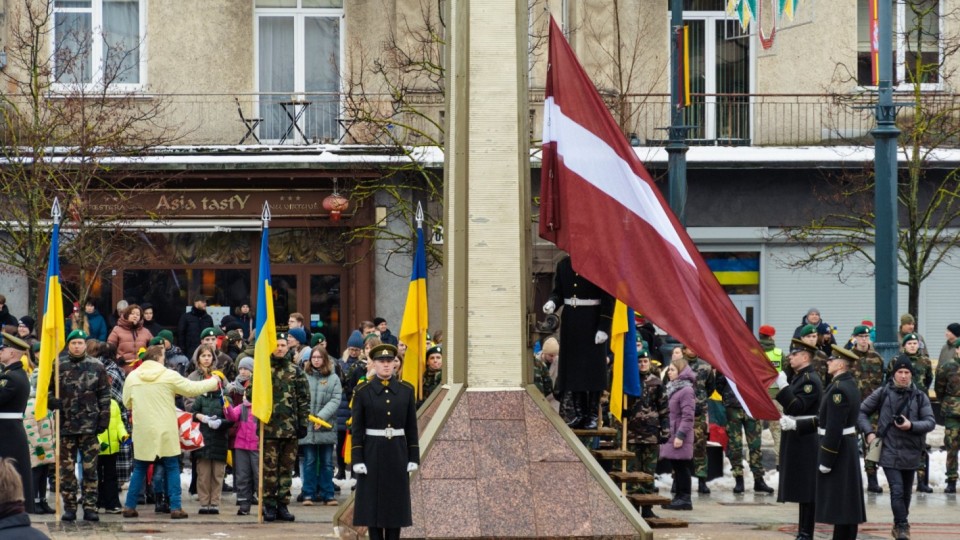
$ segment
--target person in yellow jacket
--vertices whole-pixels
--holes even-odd
[[[98,499],[97,508],[103,508],[107,514],[119,514],[121,510],[121,504],[119,498],[119,486],[117,474],[117,459],[122,445],[127,443],[129,435],[123,422],[119,405],[116,400],[111,399],[110,406],[110,421],[107,429],[97,435],[100,445],[100,455],[97,466],[98,470]]]

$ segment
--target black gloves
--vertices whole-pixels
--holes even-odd
[[[48,400],[48,410],[57,410],[61,409],[62,405],[62,401],[58,398],[50,397]]]
[[[302,439],[306,437],[308,434],[308,430],[307,426],[303,425],[298,425],[297,429],[297,433],[296,435],[298,439]]]

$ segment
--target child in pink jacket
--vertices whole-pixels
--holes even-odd
[[[234,480],[239,508],[237,515],[249,515],[251,504],[254,500],[254,494],[258,489],[258,467],[259,453],[258,422],[252,411],[251,403],[244,397],[242,403],[226,408],[225,413],[226,419],[237,424],[237,428],[235,440],[233,444],[233,464]]]

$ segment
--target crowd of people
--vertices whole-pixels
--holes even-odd
[[[199,295],[173,331],[155,324],[151,306],[120,302],[115,320],[109,322],[97,312],[93,299],[76,308],[67,321],[64,350],[58,355],[58,380],[51,382],[47,417],[35,418],[39,344],[33,319],[25,316],[5,325],[0,350],[0,422],[11,435],[0,440],[0,457],[9,458],[21,478],[23,510],[28,513],[53,514],[52,486],[59,484],[63,521],[83,520],[97,522],[102,511],[136,519],[139,505],[153,503],[155,512],[184,520],[180,474],[189,462],[191,478],[189,493],[199,502],[201,514],[220,514],[225,490],[236,492],[237,515],[249,515],[262,491],[264,521],[295,521],[290,509],[292,476],[303,479],[298,502],[305,506],[338,504],[336,478],[344,479],[352,459],[359,506],[368,509],[357,518],[390,538],[410,521],[409,510],[376,508],[376,492],[397,483],[397,466],[383,462],[383,452],[364,452],[362,441],[379,442],[378,431],[395,429],[410,446],[402,452],[402,472],[419,462],[414,408],[419,404],[411,385],[398,380],[404,349],[382,318],[366,321],[351,333],[341,358],[329,354],[325,335],[306,326],[302,314],[291,313],[270,357],[273,404],[270,420],[262,426],[252,412],[255,330],[247,304],[215,325],[206,308],[207,299]],[[442,363],[442,333],[437,331],[426,355],[421,403],[439,383]],[[369,385],[375,389],[365,400],[354,399]],[[0,316],[8,323],[8,310],[0,296]],[[54,412],[59,410],[59,438],[54,431]],[[59,479],[53,478],[55,456],[59,456]],[[386,407],[386,426],[375,412]],[[382,392],[392,392],[396,397],[380,402]],[[258,470],[262,446],[263,472]],[[225,480],[232,471],[232,485]]]

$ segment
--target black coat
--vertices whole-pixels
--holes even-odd
[[[30,393],[30,384],[20,362],[17,362],[0,370],[0,413],[21,414],[21,419],[0,419],[0,457],[7,458],[14,458],[16,462],[16,468],[22,479],[26,511],[32,512],[34,503],[30,454],[30,448],[23,424],[22,415],[26,408]]]
[[[877,424],[878,436],[880,431],[889,426],[884,435],[879,466],[905,470],[914,470],[919,468],[925,444],[925,435],[936,427],[935,420],[930,401],[927,395],[913,385],[905,388],[897,387],[891,380],[865,399],[861,404],[858,424],[862,432],[866,434],[873,432],[869,417],[879,409],[879,418]],[[902,414],[910,420],[912,425],[909,431],[904,431],[891,424],[896,412],[900,409],[905,400],[909,400]]]
[[[606,363],[609,341],[599,344],[595,343],[596,332],[601,331],[610,334],[615,300],[602,289],[574,271],[569,257],[564,257],[556,266],[555,285],[550,298],[556,305],[558,311],[561,307],[560,352],[561,356],[555,388],[561,391],[602,391],[607,387],[606,372]],[[575,298],[581,300],[600,300],[599,305],[587,306],[565,305],[565,300]]]
[[[30,519],[27,513],[16,513],[0,519],[0,540],[49,540],[50,538],[39,530],[32,527]]]
[[[206,310],[200,310],[193,306],[190,311],[185,313],[181,317],[178,323],[178,345],[186,356],[191,357],[196,349],[201,344],[200,334],[205,328],[214,327],[212,317],[208,314]]]
[[[371,382],[359,385],[355,390],[353,398],[352,435],[352,464],[365,464],[369,473],[357,475],[358,479],[355,500],[354,525],[387,528],[407,527],[412,525],[412,516],[409,483],[408,463],[419,463],[418,429],[416,415],[414,389],[409,383],[391,379],[384,384],[376,378]],[[391,439],[383,436],[366,436],[366,429],[396,428],[397,432]]]
[[[778,502],[812,503],[815,499],[815,489],[817,469],[818,435],[813,429],[806,432],[795,431],[783,431],[781,438]],[[775,399],[782,405],[784,415],[798,417],[809,417],[817,414],[822,396],[822,382],[811,366],[807,366],[796,373],[788,386],[781,389]]]
[[[817,522],[833,524],[858,524],[866,521],[860,466],[858,437],[855,430],[860,406],[860,392],[852,374],[848,372],[833,378],[831,383],[824,392],[818,415],[820,439],[819,465],[832,469],[828,474],[817,473],[815,514]],[[844,435],[843,430],[853,431]]]

